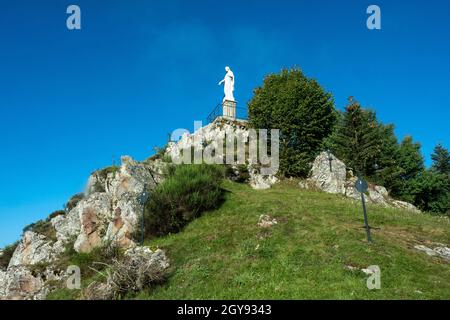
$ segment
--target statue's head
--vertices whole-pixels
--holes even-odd
[[[225,68],[226,72],[230,71],[230,67],[226,66]]]

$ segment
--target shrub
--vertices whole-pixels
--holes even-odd
[[[65,215],[66,212],[63,210],[59,210],[55,211],[49,215],[48,220],[51,220],[56,217],[63,215]]]
[[[240,165],[234,166],[230,165],[226,165],[225,170],[225,176],[233,181],[240,183],[244,183],[248,182],[250,178],[250,174],[247,165]]]
[[[56,241],[57,239],[56,235],[56,231],[49,219],[45,220],[40,220],[25,227],[23,230],[24,233],[28,231],[34,232],[35,233],[46,236],[49,240]]]
[[[19,242],[15,242],[15,243],[5,247],[5,248],[2,249],[2,255],[0,255],[0,270],[5,270],[8,266],[11,259],[15,251],[19,244]]]
[[[166,280],[168,265],[163,264],[157,259],[151,258],[147,255],[143,253],[128,255],[123,259],[113,259],[112,264],[108,265],[107,274],[107,281],[102,290],[100,290],[100,298],[113,299],[119,299],[131,294],[139,292],[143,290],[151,288],[153,285],[162,283]],[[94,299],[99,297],[94,294]]]
[[[147,237],[161,236],[170,233],[179,231],[190,221],[196,218],[204,211],[214,209],[220,204],[223,194],[220,183],[224,176],[224,168],[220,166],[201,164],[203,165],[183,165],[177,166],[170,170],[168,178],[153,191],[145,207],[145,228]]]
[[[104,243],[102,246],[94,248],[90,253],[77,252],[74,248],[74,240],[67,242],[64,252],[55,264],[56,269],[66,270],[67,267],[71,265],[75,265],[79,266],[82,274],[87,277],[96,274],[96,270],[103,270],[106,264],[110,264],[113,259],[121,259],[123,255],[123,251],[117,243],[115,242]]]
[[[77,206],[77,205],[84,197],[84,193],[78,193],[70,198],[70,200],[66,203],[65,208],[68,211],[70,211]]]

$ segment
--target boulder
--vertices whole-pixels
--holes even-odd
[[[415,213],[419,213],[421,212],[418,208],[411,204],[407,202],[396,200],[394,200],[391,202],[394,207],[405,210],[410,211]]]
[[[345,186],[345,191],[344,195],[349,198],[356,200],[360,200],[361,198],[361,197],[360,193],[356,190],[355,185],[358,177],[350,176],[348,180],[346,181]]]
[[[278,178],[276,176],[272,175],[262,175],[259,170],[260,169],[255,169],[253,166],[249,165],[248,167],[250,179],[249,177],[249,183],[252,188],[256,190],[261,190],[270,189],[272,185],[276,184],[278,182]]]
[[[387,194],[387,190],[383,187],[377,186],[373,187],[369,187],[368,191],[369,197],[370,202],[386,207],[390,206],[389,205],[387,201],[387,198],[382,194]]]
[[[326,152],[323,152],[318,155],[313,163],[311,171],[311,175],[309,181],[311,181],[315,187],[328,193],[339,194],[345,194],[346,174],[346,165],[341,161],[331,154],[330,155]]]
[[[265,229],[269,228],[279,223],[277,221],[276,219],[272,219],[270,216],[266,215],[261,215],[258,222],[258,226]]]

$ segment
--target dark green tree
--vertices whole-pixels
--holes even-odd
[[[279,73],[266,76],[262,86],[255,89],[253,99],[248,103],[249,115],[249,123],[252,128],[263,129],[280,129],[280,174],[287,176],[306,176],[309,171],[309,165],[320,150],[324,139],[331,134],[337,116],[334,106],[332,95],[324,90],[314,79],[307,78],[300,69],[294,68],[290,70],[284,69]]]
[[[433,153],[431,157],[431,158],[433,162],[432,169],[437,172],[446,175],[450,175],[450,156],[449,151],[445,147],[440,144],[438,144],[434,149]]]
[[[376,170],[376,166],[383,144],[382,145],[383,138],[382,131],[373,111],[362,109],[359,103],[351,100],[344,113],[341,117],[338,126],[333,134],[327,142],[337,157],[344,161],[347,165],[358,173],[367,176],[374,175]]]
[[[407,180],[414,178],[425,169],[424,160],[421,151],[421,146],[419,142],[414,142],[412,136],[406,136],[402,141],[400,145],[399,152],[399,165],[402,170],[401,179],[406,181]]]
[[[413,203],[423,211],[439,214],[443,214],[450,215],[450,188],[448,176],[438,173],[433,170],[425,170],[416,177],[408,182],[404,194],[410,197],[409,201]]]
[[[380,137],[380,151],[378,155],[376,155],[374,167],[369,170],[370,175],[369,179],[374,183],[385,186],[389,190],[393,190],[399,187],[399,177],[401,173],[401,170],[398,165],[399,149],[399,144],[394,132],[394,127],[392,124],[386,125],[380,123],[378,124]]]
[[[421,147],[420,143],[414,142],[412,136],[406,136],[399,145],[399,149],[396,157],[396,161],[398,169],[398,176],[396,176],[394,182],[390,187],[391,195],[397,198],[410,202],[415,202],[414,197],[416,196],[411,193],[411,188],[410,184],[414,184],[417,183],[416,178],[425,170],[424,159],[421,152]]]

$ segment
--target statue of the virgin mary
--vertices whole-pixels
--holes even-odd
[[[224,93],[225,95],[223,101],[227,101],[226,100],[235,102],[235,100],[233,92],[234,92],[235,79],[234,74],[228,66],[226,68],[225,66],[226,74],[224,78],[224,79],[219,82],[219,85],[222,85],[224,82]]]

